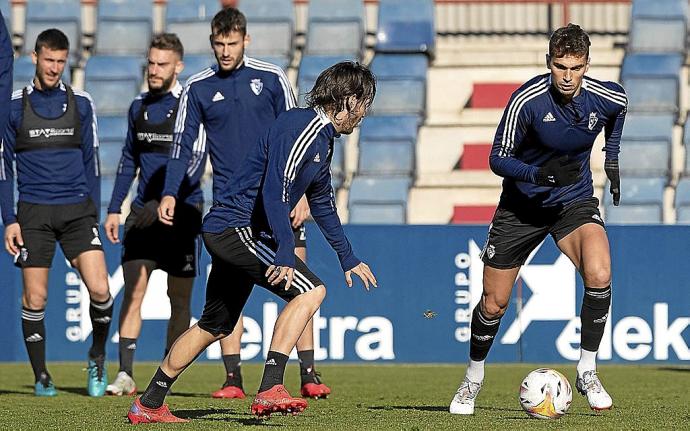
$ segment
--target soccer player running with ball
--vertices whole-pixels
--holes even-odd
[[[616,83],[599,81],[585,76],[589,66],[589,37],[579,26],[571,24],[555,31],[550,38],[547,65],[550,73],[533,77],[512,95],[496,133],[490,156],[491,170],[504,178],[501,198],[489,230],[488,238],[481,255],[484,264],[482,297],[472,314],[469,364],[465,376],[449,407],[452,414],[473,414],[475,401],[484,380],[484,363],[510,299],[511,291],[519,271],[529,255],[549,233],[560,250],[569,257],[583,278],[585,289],[581,312],[581,356],[577,366],[576,389],[586,397],[591,408],[597,410],[611,409],[612,400],[597,376],[595,359],[604,330],[611,301],[611,269],[609,245],[603,221],[598,210],[598,200],[593,195],[590,155],[596,137],[603,129],[605,134],[605,171],[610,181],[614,205],[619,205],[620,183],[618,164],[619,145],[626,111],[627,99],[623,88]]]
[[[375,95],[375,77],[365,66],[351,62],[342,62],[330,67],[319,76],[307,99],[310,108],[297,108],[281,114],[250,152],[204,219],[203,238],[213,261],[206,288],[206,303],[200,321],[174,342],[170,352],[156,372],[143,395],[135,400],[127,416],[132,423],[185,421],[171,414],[164,402],[168,390],[180,374],[209,345],[232,331],[255,283],[287,301],[276,323],[260,387],[251,407],[252,412],[260,417],[276,413],[299,413],[307,407],[305,399],[292,397],[283,386],[283,377],[289,354],[326,294],[326,286],[294,253],[294,238],[289,215],[302,195],[306,194],[315,221],[338,256],[348,286],[353,286],[352,273],[359,275],[367,289],[378,284],[369,267],[356,257],[341,225],[336,209],[331,181],[330,165],[335,135],[350,134],[362,120]]]
[[[128,130],[118,168],[105,226],[106,235],[111,242],[120,243],[119,232],[121,207],[135,177],[138,177],[138,188],[124,227],[122,258],[125,292],[119,320],[119,350],[120,368],[116,378],[105,390],[112,395],[132,395],[137,391],[133,376],[133,360],[142,323],[141,308],[151,273],[156,269],[167,271],[167,289],[171,311],[167,332],[166,354],[175,339],[189,327],[191,293],[195,277],[198,273],[203,196],[200,185],[202,171],[198,170],[193,178],[185,176],[175,214],[175,222],[171,227],[158,222],[157,211],[164,183],[166,166],[173,140],[173,131],[180,99],[183,89],[177,78],[183,67],[183,46],[175,34],[166,33],[155,36],[149,44],[147,74],[148,91],[143,93],[132,102],[128,116]],[[204,134],[200,133],[196,141],[204,140]]]
[[[90,301],[89,315],[93,330],[93,342],[88,354],[87,390],[90,396],[103,396],[106,388],[105,347],[113,309],[113,299],[109,292],[108,277],[98,224],[98,208],[100,204],[100,169],[98,155],[97,123],[92,100],[88,93],[73,89],[62,82],[61,77],[68,59],[69,41],[59,29],[48,29],[38,35],[32,57],[36,66],[35,77],[31,84],[13,93],[8,127],[4,131],[0,157],[2,165],[0,172],[0,203],[5,230],[5,249],[16,258],[16,264],[21,268],[23,281],[22,314],[22,331],[35,379],[34,393],[38,396],[55,396],[57,392],[46,367],[45,356],[45,310],[48,294],[48,279],[57,241],[70,265],[77,269],[89,293]],[[14,207],[14,161],[19,194],[16,215]]]

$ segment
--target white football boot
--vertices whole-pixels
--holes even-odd
[[[124,371],[119,371],[113,383],[108,385],[105,392],[109,395],[114,395],[118,396],[127,395],[134,395],[136,392],[136,385],[133,379]]]
[[[612,398],[603,387],[597,375],[596,371],[585,371],[581,377],[578,372],[576,380],[576,388],[578,392],[586,397],[591,409],[596,411],[612,409]]]
[[[465,377],[453,398],[450,405],[449,410],[451,414],[470,415],[474,414],[474,410],[475,400],[481,388],[482,383],[478,383],[472,382]]]

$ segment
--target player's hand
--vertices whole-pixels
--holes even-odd
[[[558,187],[566,186],[574,184],[580,180],[581,176],[581,163],[578,161],[569,161],[568,156],[563,156],[559,158],[550,160],[543,166],[538,169],[536,177],[536,184],[541,186]]]
[[[20,252],[19,247],[23,247],[24,243],[19,223],[15,222],[5,227],[5,245],[7,252],[13,256],[15,256]]]
[[[176,201],[176,197],[165,195],[161,200],[160,204],[158,208],[158,218],[160,222],[166,225],[172,226],[173,222]]]
[[[158,218],[158,214],[159,202],[156,200],[147,201],[139,213],[138,213],[134,222],[134,227],[141,229],[151,226]]]
[[[306,196],[302,196],[293,210],[291,211],[290,216],[293,229],[297,228],[304,224],[310,216],[310,211],[308,203]]]
[[[362,262],[350,270],[345,272],[345,277],[347,285],[351,288],[353,285],[351,274],[353,273],[357,275],[361,279],[364,284],[366,290],[368,291],[370,284],[377,288],[377,281],[373,273],[367,264]]]
[[[107,215],[107,217],[104,226],[107,238],[112,242],[110,243],[116,244],[120,242],[119,237],[120,214],[116,213],[111,213]]]
[[[619,164],[618,160],[605,160],[605,164],[604,166],[605,172],[610,182],[610,193],[611,193],[614,206],[619,206],[621,193],[620,190],[620,181]]]
[[[270,265],[265,274],[268,280],[271,285],[276,285],[285,279],[286,283],[284,288],[287,292],[291,286],[293,280],[294,274],[294,268],[286,266],[280,266]]]

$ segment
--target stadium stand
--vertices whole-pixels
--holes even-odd
[[[365,30],[364,19],[364,6],[362,1],[342,0],[311,0],[308,9],[308,25],[306,49],[306,54],[317,55],[339,55],[359,59],[363,51]]]
[[[97,27],[95,51],[98,55],[122,55],[145,56],[148,46],[146,42],[151,39],[153,31],[153,7],[152,0],[98,0]]]
[[[433,58],[435,51],[434,5],[432,0],[410,0],[403,2],[396,0],[382,0],[379,2],[377,40],[375,48],[377,52],[387,52],[424,53]]]
[[[348,138],[344,135],[342,135],[334,140],[333,153],[331,163],[332,184],[334,189],[336,191],[342,187],[345,180],[345,148]]]
[[[363,121],[359,138],[359,151],[358,174],[374,176],[399,175],[412,176],[415,168],[415,154],[418,124],[418,118],[414,116],[372,116]]]
[[[330,66],[344,60],[352,59],[344,56],[327,56],[305,55],[300,63],[297,82],[298,92],[297,96],[299,105],[304,107],[304,98],[307,92],[311,90],[319,74],[324,70]]]
[[[125,115],[133,98],[140,92],[143,78],[143,59],[134,57],[100,56],[94,56],[89,59],[85,67],[85,90],[92,95],[98,114]]]
[[[127,132],[127,118],[124,116],[104,116],[98,115],[99,147],[99,154],[101,162],[101,171],[103,175],[115,175],[116,173]]]
[[[630,30],[630,40],[629,49],[633,52],[671,52],[685,54],[687,45],[687,16],[688,2],[681,0],[634,0],[632,7],[632,18]]]
[[[261,1],[249,1],[241,3],[241,9],[248,21],[247,30],[251,40],[248,50],[249,55],[277,65],[285,70],[293,58],[293,44],[295,24],[295,14],[293,2],[289,0],[263,0]]]
[[[81,10],[79,2],[71,0],[31,0],[26,5],[26,19],[23,37],[24,42],[23,45],[22,54],[28,55],[33,51],[36,38],[43,31],[49,28],[56,28],[62,31],[67,37],[70,43],[70,61],[75,64],[80,59],[82,34],[81,29]]]
[[[484,224],[488,222],[492,219],[496,209],[496,205],[456,205],[453,211],[453,215],[451,219],[451,223],[456,224]]]
[[[621,150],[619,156],[621,175],[640,176],[657,176],[670,177],[671,149],[669,142],[649,140],[643,141],[631,141],[623,140],[621,143]]]
[[[676,189],[675,201],[676,217],[676,221],[679,223],[690,224],[690,177],[684,177],[679,182]]]
[[[216,60],[212,54],[187,55],[185,52],[184,61],[185,66],[183,70],[178,76],[178,80],[183,84],[193,75],[211,66],[216,64]]]
[[[185,55],[190,54],[208,54],[210,49],[208,38],[203,36],[210,34],[210,27],[209,23],[219,8],[217,0],[168,0],[166,7],[166,31],[176,33],[180,39],[185,49]]]
[[[2,12],[6,27],[11,35],[13,32],[12,24],[11,22],[12,16],[12,12],[9,0],[0,0],[0,9]]]
[[[349,222],[359,224],[404,224],[407,220],[407,209],[408,193],[411,180],[405,177],[391,178],[358,176],[353,179],[350,189],[349,198]]]
[[[628,107],[628,112],[667,112],[676,113],[679,109],[679,89],[680,75],[683,59],[679,54],[647,54],[637,53],[626,55],[621,70],[621,80],[627,94],[629,102]]]
[[[18,90],[29,84],[33,79],[35,75],[35,66],[30,56],[23,56],[15,59],[13,66],[13,90]],[[67,84],[71,84],[71,71],[69,63],[65,65],[62,77],[62,81]]]
[[[622,179],[621,196],[621,202],[619,207],[613,206],[609,192],[604,194],[604,203],[606,211],[605,215],[607,222],[614,224],[626,224],[635,223],[639,224],[652,223],[659,223],[663,222],[663,193],[666,182],[666,178],[654,177],[628,177]],[[604,190],[608,190],[609,185],[607,183]]]

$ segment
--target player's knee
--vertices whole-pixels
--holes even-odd
[[[24,292],[24,306],[32,310],[40,310],[45,308],[47,300],[47,297],[42,293]]]
[[[610,285],[611,281],[611,272],[609,266],[601,266],[597,267],[586,268],[583,275],[585,286],[595,288],[604,288]]]
[[[305,299],[308,298],[310,304],[318,308],[326,297],[326,290],[325,286],[321,285],[311,290],[305,294]]]
[[[508,307],[508,301],[499,300],[499,299],[491,297],[485,297],[482,308],[482,311],[486,318],[491,319],[496,319],[502,317],[505,313]]]

